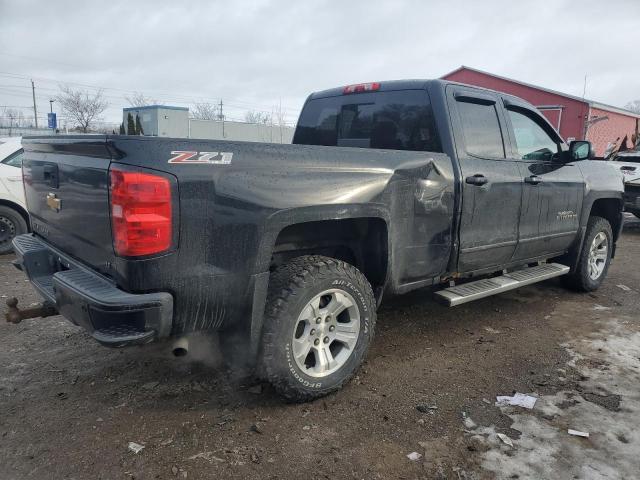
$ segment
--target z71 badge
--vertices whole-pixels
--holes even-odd
[[[167,163],[174,164],[207,164],[226,165],[230,164],[233,156],[233,152],[208,152],[186,151],[172,151],[171,154],[176,156],[169,159]]]

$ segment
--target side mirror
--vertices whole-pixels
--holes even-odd
[[[591,156],[592,147],[590,141],[571,141],[569,148],[569,157],[570,161],[574,161],[585,160],[589,159]]]

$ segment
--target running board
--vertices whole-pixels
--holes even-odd
[[[475,300],[497,294],[548,279],[569,273],[570,267],[555,263],[548,263],[508,273],[498,277],[483,279],[448,288],[435,293],[437,299],[449,306],[455,306]]]

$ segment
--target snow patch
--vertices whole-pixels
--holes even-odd
[[[483,456],[482,466],[500,479],[514,478],[527,479],[581,478],[590,480],[636,478],[640,469],[640,432],[637,427],[640,414],[640,333],[632,331],[614,318],[596,337],[563,345],[572,356],[568,363],[587,379],[580,383],[580,391],[561,391],[554,395],[540,396],[533,410],[527,411],[507,406],[499,408],[514,421],[511,428],[522,432],[520,438],[512,440],[514,449],[501,442],[493,427],[476,426],[468,416],[463,420],[472,437],[491,447]],[[588,438],[569,435],[569,428],[591,433]],[[621,402],[608,405],[605,399],[618,396]]]

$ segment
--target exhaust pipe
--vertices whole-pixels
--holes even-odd
[[[175,357],[183,357],[187,355],[189,347],[189,340],[185,337],[181,337],[174,343],[173,347],[172,352]]]

